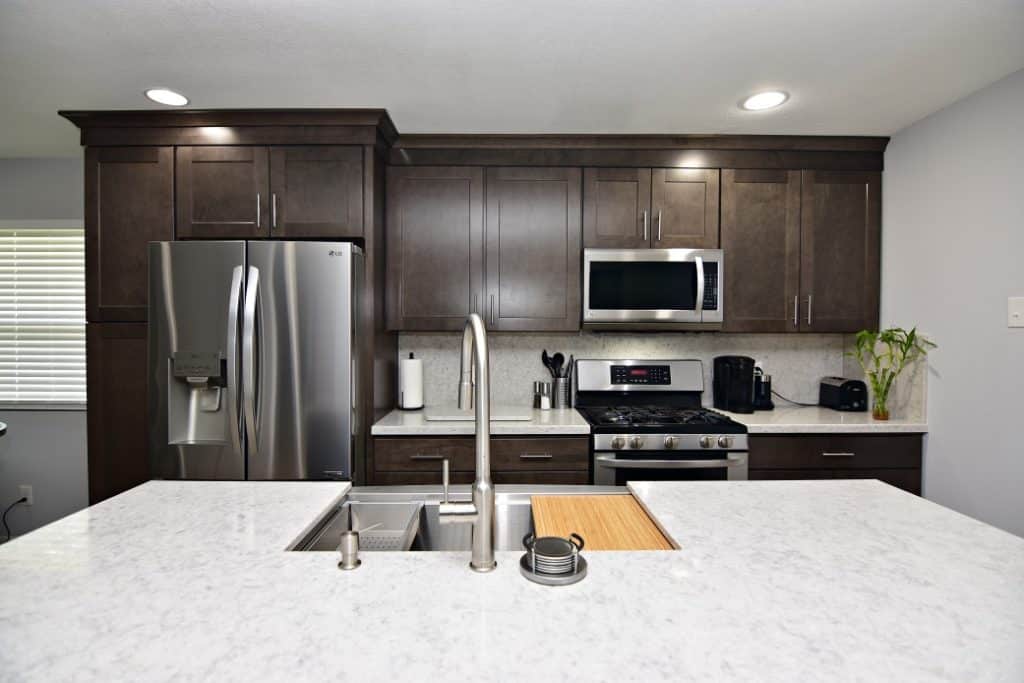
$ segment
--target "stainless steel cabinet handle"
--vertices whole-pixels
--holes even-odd
[[[442,463],[442,477],[443,503],[446,505],[449,501],[450,469],[449,465],[449,461],[446,457]]]
[[[242,445],[242,431],[243,427],[240,418],[240,408],[241,394],[239,390],[238,363],[238,339],[239,315],[241,303],[243,275],[243,266],[236,266],[233,270],[229,299],[226,344],[226,353],[227,375],[226,379],[228,396],[228,414],[231,427],[231,438],[235,453],[238,458],[243,458]]]
[[[648,213],[645,208],[642,212],[643,241],[648,241]]]
[[[276,193],[272,193],[272,218],[271,229],[277,228],[277,197]]]
[[[823,452],[820,454],[824,457],[855,457],[855,452]]]
[[[545,454],[536,454],[522,453],[519,457],[524,460],[549,460],[553,458],[553,455],[544,453]]]
[[[258,298],[259,270],[251,265],[248,269],[248,280],[246,288],[243,316],[242,349],[242,362],[245,373],[242,382],[245,424],[248,437],[250,456],[254,459],[258,458],[258,431],[256,411],[256,385],[257,381],[256,360],[256,321]]]
[[[660,242],[662,239],[662,212],[660,209],[657,214],[657,236],[656,241]]]
[[[728,467],[731,461],[728,459],[698,460],[621,460],[611,456],[599,456],[594,459],[599,466],[617,469],[644,468],[671,469],[708,469]]]
[[[490,321],[492,326],[496,324],[495,321],[495,295],[491,293],[490,298]]]
[[[807,324],[812,326],[812,311],[813,295],[808,295],[807,300],[807,304],[808,308],[807,313]]]
[[[427,460],[431,461],[444,460],[443,456],[439,454],[421,454],[417,453],[410,456],[410,459],[413,460],[420,461]]]
[[[259,192],[257,192],[256,197],[256,207],[257,211],[256,216],[256,226],[258,229],[261,225],[261,196]]]
[[[799,299],[799,295],[794,295],[793,324],[796,328],[799,324],[798,319]]]

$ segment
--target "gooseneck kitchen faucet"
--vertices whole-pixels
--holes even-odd
[[[454,503],[448,501],[448,469],[446,461],[443,468],[444,487],[444,501],[440,504],[439,515],[441,524],[458,523],[472,523],[472,554],[470,567],[477,572],[489,572],[497,566],[494,557],[494,535],[495,499],[490,467],[490,410],[489,357],[484,323],[480,316],[474,313],[467,318],[463,333],[458,407],[461,411],[468,409],[471,401],[475,404],[475,429],[476,439],[475,478],[472,488],[472,503]]]

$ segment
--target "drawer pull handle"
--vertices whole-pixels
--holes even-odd
[[[855,452],[822,452],[822,457],[855,457]]]
[[[442,460],[443,456],[439,454],[415,454],[410,456],[410,460],[428,460],[435,461]]]
[[[519,457],[524,460],[546,460],[554,458],[551,454],[536,454],[522,453]]]

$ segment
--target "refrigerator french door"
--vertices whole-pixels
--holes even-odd
[[[191,241],[150,243],[149,380],[150,459],[154,478],[244,480],[351,479],[353,458],[361,456],[362,448],[358,426],[357,311],[363,276],[362,250],[348,243],[261,241]]]

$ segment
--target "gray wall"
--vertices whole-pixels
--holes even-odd
[[[885,157],[884,189],[882,321],[905,326],[917,325],[940,345],[930,356],[928,408],[930,432],[927,442],[924,491],[927,498],[1020,535],[1024,535],[1024,447],[1019,427],[1024,410],[1024,328],[1007,328],[1007,297],[1024,295],[1024,69],[912,125],[893,136]]]
[[[86,411],[28,411],[0,410],[0,421],[8,425],[8,434],[0,438],[0,505],[5,507],[19,497],[19,484],[32,484],[35,501],[33,507],[17,506],[7,517],[14,534],[22,534],[87,506]],[[82,219],[83,215],[83,165],[81,159],[0,159],[0,220]]]

